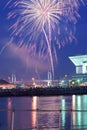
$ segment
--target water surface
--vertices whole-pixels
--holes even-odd
[[[74,96],[61,96],[43,97],[24,97],[6,98],[0,98],[0,130],[87,130],[87,95],[81,95],[83,96],[77,95],[79,96],[72,95]]]

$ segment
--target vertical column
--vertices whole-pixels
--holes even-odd
[[[51,86],[52,84],[52,75],[50,71],[48,71],[48,86]]]

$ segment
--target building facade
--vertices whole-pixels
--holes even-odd
[[[86,86],[87,84],[87,55],[81,55],[77,56],[73,56],[69,57],[69,58],[75,66],[76,72],[76,74],[72,76],[72,80],[76,82],[76,83],[81,85],[82,86]]]
[[[77,56],[72,56],[68,58],[72,61],[76,68],[76,74],[87,74],[87,55],[81,55]]]

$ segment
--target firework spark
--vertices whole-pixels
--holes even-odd
[[[34,54],[40,54],[40,56],[44,55],[44,56],[48,53],[50,58],[51,68],[52,73],[53,71],[53,76],[54,74],[53,56],[54,52],[56,57],[56,49],[55,42],[60,48],[60,46],[66,44],[64,43],[72,42],[72,40],[76,38],[74,36],[75,30],[74,25],[76,24],[78,16],[79,17],[78,11],[80,4],[80,3],[84,3],[83,0],[18,0],[11,0],[6,4],[9,5],[9,9],[12,9],[12,11],[10,11],[8,15],[8,19],[13,19],[13,22],[12,27],[11,25],[9,29],[11,32],[11,36],[12,38],[19,47],[26,46],[28,49],[29,47],[29,53]]]

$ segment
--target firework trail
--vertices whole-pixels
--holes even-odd
[[[44,56],[48,53],[50,58],[51,68],[53,75],[54,77],[54,67],[53,58],[54,58],[53,54],[55,53],[55,58],[56,56],[56,49],[55,42],[56,44],[59,48],[62,44],[63,47],[65,43],[72,42],[73,39],[75,39],[74,34],[75,34],[75,30],[74,26],[77,22],[77,18],[81,16],[78,14],[78,10],[80,6],[81,3],[85,4],[83,0],[18,0],[9,0],[9,1],[6,6],[8,6],[10,11],[9,10],[8,19],[12,19],[14,21],[12,25],[11,25],[9,29],[11,33],[11,36],[15,43],[20,47],[25,46],[29,49],[29,53],[34,52],[36,52],[32,54],[40,54],[40,56]]]

